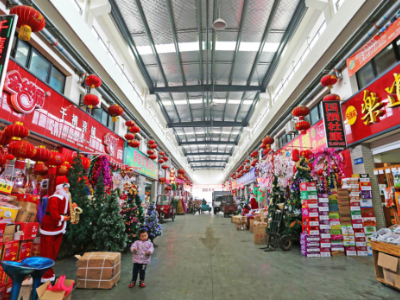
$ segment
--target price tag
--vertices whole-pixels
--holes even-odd
[[[378,170],[374,170],[374,175],[378,175]]]
[[[5,180],[7,179],[0,178],[0,192],[8,194],[12,194],[11,193],[14,183],[13,181]]]
[[[383,170],[379,170],[379,174],[384,174],[384,171]]]
[[[391,170],[389,169],[385,169],[386,174],[390,174],[391,172]]]
[[[395,172],[396,174],[397,170],[396,168],[392,168],[391,170],[394,174]]]

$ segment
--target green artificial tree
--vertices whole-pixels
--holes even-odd
[[[101,173],[98,180],[97,180],[93,195],[92,202],[93,207],[95,216],[94,222],[95,226],[98,220],[101,213],[101,208],[102,204],[104,204],[107,199],[108,194],[105,191],[104,179],[102,175]]]
[[[120,206],[119,208],[118,196],[116,190],[112,190],[110,195],[104,193],[105,197],[105,201],[99,204],[99,216],[97,222],[97,226],[95,226],[94,231],[93,239],[97,250],[102,251],[107,251],[116,252],[121,251],[125,248],[126,244],[125,225],[119,214]],[[102,179],[102,176],[99,178]]]
[[[300,183],[305,182],[310,182],[314,181],[311,175],[311,170],[308,164],[308,160],[302,155],[296,165],[296,170],[291,187],[291,194],[288,205],[288,210],[284,217],[284,222],[285,226],[282,234],[288,235],[299,236],[302,231],[302,204],[300,190]]]
[[[126,200],[120,212],[120,214],[124,222],[125,226],[125,231],[127,239],[126,242],[128,246],[129,246],[140,237],[138,237],[138,232],[142,227],[144,220],[142,202],[138,193],[133,197],[135,198],[130,197]]]
[[[154,245],[154,242],[155,238],[162,235],[162,228],[160,224],[156,213],[157,213],[155,204],[154,205],[154,202],[148,204],[147,213],[145,217],[143,226],[142,228],[147,230],[149,237],[149,238]]]
[[[286,199],[285,198],[284,191],[279,183],[278,177],[273,173],[272,173],[274,178],[272,183],[272,187],[270,195],[270,199],[268,207],[268,211],[267,220],[270,221],[272,219],[273,213],[277,208],[279,204],[284,203]],[[272,224],[269,222],[268,223],[267,230],[267,234],[270,230],[270,226]]]
[[[64,240],[64,245],[70,254],[81,250],[85,251],[89,246],[93,244],[93,238],[95,215],[95,209],[93,203],[88,196],[88,188],[83,177],[85,175],[81,159],[79,157],[79,150],[78,153],[74,158],[68,173],[68,178],[70,186],[70,191],[72,202],[76,203],[78,207],[82,209],[82,212],[79,217],[80,220],[78,224],[72,224],[68,222],[67,228]]]

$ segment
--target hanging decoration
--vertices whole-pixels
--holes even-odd
[[[162,169],[167,170],[169,167],[166,165],[162,165]]]
[[[125,124],[128,128],[128,130],[132,127],[136,126],[136,124],[133,120],[129,120],[125,122]]]
[[[338,81],[337,75],[329,74],[324,76],[321,79],[321,84],[324,86],[330,88],[328,89],[332,89],[332,86],[336,84]]]
[[[170,159],[166,156],[162,156],[164,157],[162,159],[166,162]]]
[[[100,101],[99,97],[93,94],[86,94],[83,98],[83,102],[87,105],[90,110],[91,108],[92,110],[93,106],[98,106],[100,102]]]
[[[148,157],[152,160],[156,160],[157,159],[157,155],[155,154],[151,155]]]
[[[156,154],[155,153],[155,151],[153,150],[147,150],[147,154],[150,155]]]
[[[35,163],[43,165],[43,163],[48,161],[51,157],[52,154],[50,150],[46,149],[47,148],[43,145],[39,145],[36,149],[36,153],[32,160],[37,162]]]
[[[4,131],[0,131],[0,147],[8,145],[11,139],[12,138],[8,137]]]
[[[165,156],[165,152],[163,151],[159,151],[159,156]]]
[[[85,79],[85,83],[89,88],[91,92],[91,89],[100,87],[102,83],[101,78],[94,74],[90,74],[92,75],[88,75]]]
[[[24,169],[25,167],[25,161],[26,159],[30,159],[34,157],[36,153],[36,148],[32,144],[27,141],[23,140],[24,141],[15,141],[11,142],[8,148],[8,152],[16,157],[17,157],[17,161],[15,163],[15,168],[20,169]]]
[[[38,32],[44,29],[45,25],[45,20],[42,14],[37,10],[32,7],[23,5],[19,5],[11,8],[10,14],[18,15],[18,19],[17,26],[19,29],[19,34],[18,36],[21,40],[28,41],[30,40],[31,34],[33,32]]]
[[[57,176],[65,176],[67,175],[70,168],[71,168],[71,164],[70,163],[65,161],[64,163],[59,166],[58,165],[57,172]]]
[[[125,138],[128,142],[134,140],[135,139],[135,135],[131,133],[126,133],[124,137],[125,137]]]
[[[129,131],[135,135],[140,132],[140,127],[138,126],[133,126],[129,128]]]
[[[160,177],[159,179],[159,183],[162,184],[164,184],[166,182],[166,178],[164,177]]]
[[[17,121],[13,124],[9,125],[5,127],[4,132],[8,138],[9,137],[11,140],[16,141],[20,141],[20,140],[29,136],[29,130],[28,128],[24,126],[22,122]]]
[[[296,124],[296,129],[299,131],[301,131],[301,134],[306,134],[307,129],[309,129],[311,124],[303,119],[310,113],[310,109],[307,106],[301,105],[297,107],[293,109],[292,115],[299,118],[299,122],[297,123]]]
[[[164,160],[163,159],[159,159],[158,162],[159,164],[163,164],[164,162]]]
[[[150,144],[148,145],[150,149],[156,149],[158,147],[156,143],[152,143],[154,144]]]
[[[272,151],[271,146],[274,142],[274,138],[268,135],[266,137],[262,139],[262,143],[261,148],[263,148],[264,149],[263,154],[264,156],[268,154]]]
[[[133,148],[138,148],[140,146],[140,142],[137,140],[135,139],[129,142],[129,146]]]
[[[53,150],[51,154],[51,156],[49,160],[49,174],[56,174],[56,170],[58,166],[59,166],[64,162],[64,158],[62,154],[55,150]]]
[[[341,99],[339,95],[335,94],[330,94],[326,96],[323,99],[323,101],[340,101]]]
[[[117,104],[113,104],[108,108],[108,112],[112,117],[112,122],[117,122],[118,118],[119,115],[120,117],[123,113],[123,109]]]
[[[103,175],[104,183],[105,186],[111,187],[112,183],[110,172],[110,167],[109,162],[107,158],[107,156],[103,155],[97,158],[92,170],[90,180],[90,184],[91,182],[92,186],[96,186],[96,183],[99,179],[101,173]]]

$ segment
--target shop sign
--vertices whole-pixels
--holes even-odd
[[[346,109],[345,118],[345,119],[349,125],[354,125],[357,119],[357,111],[355,107],[354,106],[350,106]]]
[[[363,162],[363,158],[361,157],[362,158],[358,158],[354,159],[354,164],[356,165],[364,163]]]
[[[389,72],[382,76],[364,89],[360,91],[347,100],[342,103],[341,108],[342,115],[344,116],[344,128],[346,139],[348,146],[361,142],[395,129],[400,128],[400,65],[398,65]],[[348,110],[352,111],[354,107],[356,116],[355,120],[347,117]]]
[[[256,173],[256,168],[251,168],[248,173],[244,174],[242,177],[237,180],[237,184],[243,184],[243,186],[248,184],[251,183],[256,182],[257,178]]]
[[[18,19],[18,15],[9,15],[5,16],[0,16],[0,91],[2,90],[5,79],[6,74],[9,61],[10,52],[12,47],[13,41],[15,35],[15,31]]]
[[[339,101],[322,101],[321,103],[324,125],[325,134],[327,142],[327,148],[345,148],[346,146],[345,136],[343,126],[342,118]]]
[[[133,168],[134,171],[138,173],[157,180],[158,178],[158,164],[152,160],[145,154],[140,151],[140,150],[127,146],[124,152],[124,163]]]
[[[237,184],[236,180],[233,180],[231,181],[232,185],[232,190],[236,190],[237,188]]]
[[[124,140],[100,123],[87,113],[24,69],[20,67],[14,62],[10,60],[7,73],[9,82],[5,84],[3,91],[3,100],[0,106],[0,119],[6,120],[11,122],[20,121],[34,133],[47,137],[63,145],[88,153],[105,154],[109,155],[110,163],[122,164]],[[19,95],[23,107],[28,107],[30,104],[39,109],[35,109],[30,113],[20,112],[14,106],[12,100],[15,95]],[[11,91],[19,91],[16,94]]]
[[[322,150],[326,145],[326,140],[325,136],[323,120],[321,120],[307,130],[305,135],[300,135],[287,144],[281,149],[286,156],[288,151],[290,156],[291,151],[294,148],[301,150],[309,149],[314,151],[317,150]]]
[[[374,36],[371,40],[369,40],[366,44],[350,57],[346,60],[347,64],[348,72],[350,77],[353,75],[365,65],[381,51],[388,45],[399,36],[400,32],[400,20],[398,19],[389,26],[384,32]]]

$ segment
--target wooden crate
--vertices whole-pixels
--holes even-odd
[[[373,258],[376,276],[377,280],[385,284],[386,284],[385,280],[384,279],[383,268],[379,266],[378,265],[378,256],[380,252],[395,256],[400,258],[400,247],[398,246],[387,243],[382,242],[372,241],[371,243],[373,254]],[[390,285],[390,287],[400,290],[400,288]]]

